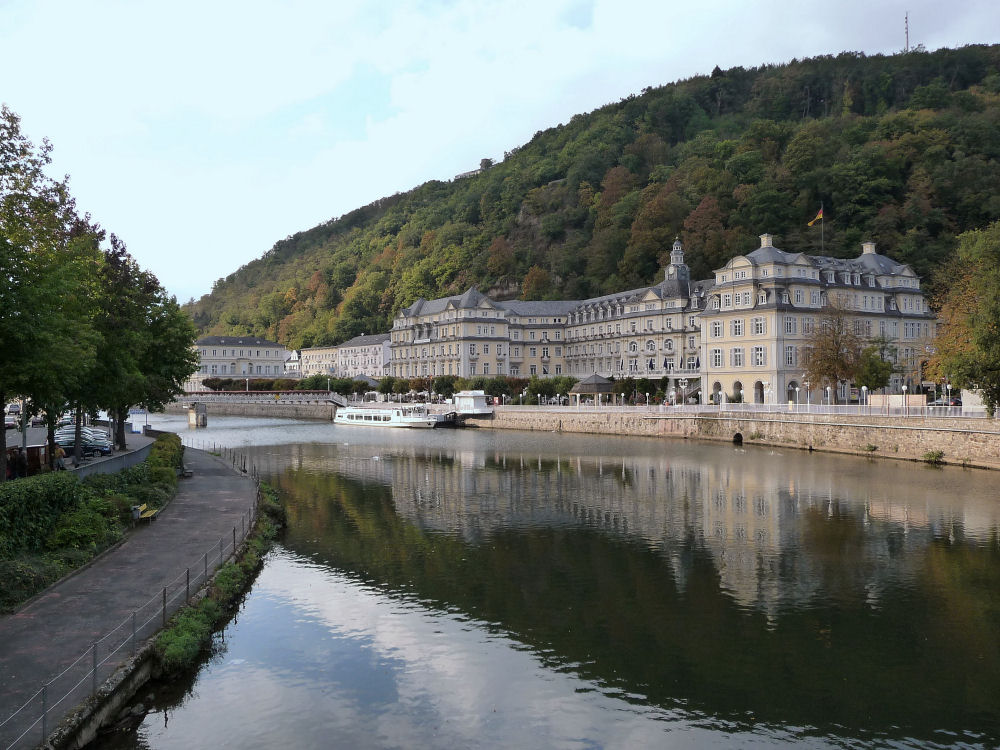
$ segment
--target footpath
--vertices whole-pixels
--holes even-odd
[[[40,719],[43,703],[38,691],[51,680],[46,697],[48,732],[86,696],[93,680],[92,661],[106,661],[97,671],[100,681],[130,658],[133,613],[137,613],[139,638],[146,638],[162,624],[161,598],[167,598],[167,615],[183,604],[188,578],[191,592],[204,581],[204,568],[211,574],[232,551],[234,534],[241,541],[257,491],[252,479],[238,473],[222,459],[198,450],[185,449],[185,464],[194,476],[179,480],[178,493],[152,523],[137,525],[120,544],[74,574],[52,586],[13,615],[0,616],[0,723],[0,747],[29,747],[38,744],[42,735]],[[65,700],[57,703],[76,682],[84,684]],[[7,718],[31,701],[13,720]],[[29,735],[13,744],[26,729]],[[93,645],[110,632],[113,636]],[[54,680],[69,667],[70,672]]]

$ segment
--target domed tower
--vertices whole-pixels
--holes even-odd
[[[665,270],[665,281],[669,281],[676,280],[685,282],[690,281],[690,272],[688,267],[684,262],[683,246],[679,238],[675,238],[670,255],[670,263]]]

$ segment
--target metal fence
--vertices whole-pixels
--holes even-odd
[[[628,413],[658,415],[700,415],[722,414],[728,416],[749,416],[756,413],[765,414],[787,414],[846,415],[877,417],[932,418],[986,418],[984,407],[916,406],[885,406],[850,404],[774,404],[728,403],[723,405],[701,404],[669,405],[664,404],[636,405],[573,405],[565,406],[508,404],[494,407],[498,411],[524,412],[583,413]]]
[[[178,568],[176,574],[164,583],[156,594],[138,607],[120,623],[96,641],[60,672],[43,683],[39,689],[12,714],[0,722],[0,743],[9,750],[43,744],[54,726],[76,706],[97,693],[99,686],[119,667],[135,654],[139,644],[165,626],[170,616],[189,601],[191,597],[238,548],[256,521],[260,497],[260,481],[256,468],[243,453],[227,448],[219,448],[212,451],[221,456],[237,470],[249,475],[254,480],[256,491],[252,503],[241,517],[239,525],[183,568]]]

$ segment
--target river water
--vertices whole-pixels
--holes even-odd
[[[104,736],[99,747],[604,748],[665,747],[993,747],[1000,744],[1000,504],[995,473],[892,461],[677,440],[479,430],[410,431],[273,420],[212,418],[210,428],[190,432],[181,418],[151,420],[200,445],[238,447],[283,494],[290,524],[233,621],[217,639],[212,654],[189,679],[148,689],[139,696],[149,711],[141,723]]]

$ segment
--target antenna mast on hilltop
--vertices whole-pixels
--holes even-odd
[[[909,52],[909,43],[908,20],[908,10],[904,17],[905,43],[905,52]]]

